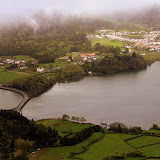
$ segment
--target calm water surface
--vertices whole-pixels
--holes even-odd
[[[1,90],[0,88],[0,109],[12,109],[16,107],[22,100],[23,98],[20,94],[13,92],[5,90]]]
[[[136,125],[146,129],[150,128],[153,123],[160,124],[160,62],[156,62],[149,67],[145,70],[137,72],[116,74],[106,76],[96,77],[87,77],[77,82],[67,83],[62,83],[54,85],[53,88],[48,91],[40,96],[33,99],[27,103],[23,110],[23,115],[31,119],[32,118],[35,120],[46,118],[55,118],[60,117],[65,113],[71,116],[83,116],[90,122],[96,123],[105,122],[109,124],[116,121],[124,123],[128,126],[132,126]]]

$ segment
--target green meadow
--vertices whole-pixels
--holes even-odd
[[[93,46],[97,43],[103,44],[105,46],[109,45],[115,47],[122,47],[125,45],[121,42],[119,41],[114,40],[116,41],[113,41],[105,39],[94,39],[92,40],[91,41],[91,42]]]
[[[60,67],[64,66],[68,64],[67,61],[64,61],[56,59],[55,62],[56,63],[46,63],[40,64],[41,66],[49,68],[50,66],[53,67]]]
[[[37,122],[37,124],[41,124],[41,123],[46,126],[48,127],[50,126],[53,130],[54,128],[58,131],[59,135],[64,136],[70,133],[71,132],[78,132],[86,128],[89,128],[91,124],[85,123],[86,124],[77,123],[69,121],[65,121],[58,119],[60,120],[53,119],[50,119],[46,120],[42,120]]]
[[[2,71],[0,71],[0,83],[7,82],[8,82],[16,78],[22,77],[26,75],[14,73]]]

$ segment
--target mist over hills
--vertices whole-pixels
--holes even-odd
[[[148,8],[138,9],[137,11],[137,9],[129,11],[120,11],[113,14],[110,18],[115,19],[119,21],[125,21],[131,23],[140,24],[144,24],[150,26],[155,26],[160,25],[160,6],[158,5],[154,6],[146,7]]]

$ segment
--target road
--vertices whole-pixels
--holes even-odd
[[[12,109],[18,112],[22,112],[21,111],[25,105],[31,98],[30,97],[29,98],[27,94],[22,91],[18,90],[14,88],[7,87],[3,87],[0,83],[0,89],[6,90],[10,91],[15,92],[22,95],[23,96],[23,100],[14,108]],[[64,66],[60,67],[56,67],[52,69],[42,72],[38,74],[34,75],[35,76],[43,74],[48,73],[50,72],[64,67]]]
[[[0,86],[0,89],[6,90],[10,91],[15,92],[22,95],[23,96],[23,100],[14,108],[12,109],[18,112],[22,112],[21,111],[24,106],[31,98],[30,97],[29,98],[27,94],[19,90],[12,88]]]

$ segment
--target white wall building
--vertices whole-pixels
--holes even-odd
[[[37,70],[37,72],[43,72],[44,70],[44,68],[42,67],[38,67]]]

